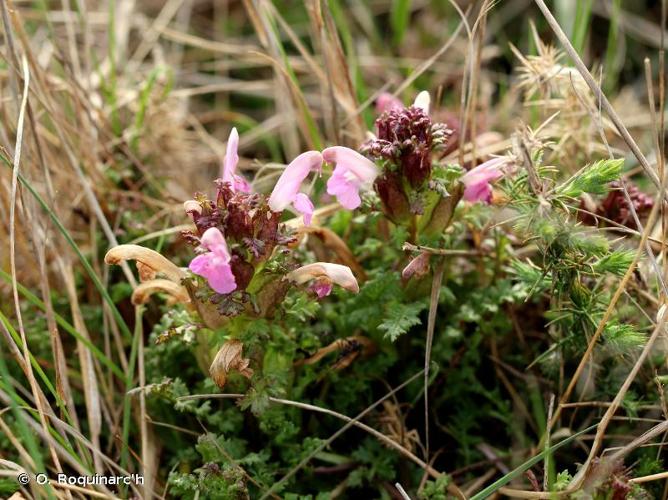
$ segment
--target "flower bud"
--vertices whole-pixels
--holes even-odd
[[[431,255],[427,252],[421,252],[418,256],[413,258],[409,263],[402,271],[402,277],[404,280],[408,280],[414,277],[418,279],[425,276],[429,272],[430,266],[430,259]]]

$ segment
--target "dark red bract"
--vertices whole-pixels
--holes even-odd
[[[276,246],[287,244],[294,240],[279,224],[280,213],[271,212],[265,195],[232,191],[229,183],[216,180],[217,193],[215,202],[207,199],[205,195],[199,194],[195,197],[202,211],[189,211],[197,230],[182,232],[185,239],[195,245],[199,245],[199,239],[208,228],[215,227],[221,231],[230,247],[232,257],[230,265],[237,284],[237,290],[245,290],[254,275],[256,265],[270,257]]]
[[[377,134],[378,138],[368,142],[363,146],[362,151],[372,157],[389,160],[397,166],[401,173],[409,182],[412,187],[419,187],[428,179],[431,173],[431,153],[435,146],[443,144],[451,133],[444,124],[434,123],[421,107],[412,106],[404,109],[394,109],[384,113],[376,120]]]
[[[621,184],[616,181],[610,184],[612,189],[604,199],[597,204],[595,214],[617,223],[633,229],[637,229],[636,223],[631,212],[629,204],[621,188]],[[654,200],[651,196],[644,193],[633,183],[627,181],[626,186],[632,203],[636,213],[640,220],[647,215],[654,205]],[[595,218],[592,214],[583,213],[580,218],[586,223],[591,224],[596,224]]]

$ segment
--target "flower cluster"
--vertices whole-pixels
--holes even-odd
[[[432,166],[432,151],[436,148],[445,144],[450,133],[449,129],[442,123],[433,123],[428,113],[428,105],[424,108],[416,105],[405,108],[393,108],[385,112],[376,120],[377,138],[370,141],[363,146],[363,152],[374,158],[386,160],[392,166],[396,167],[400,175],[406,179],[412,188],[418,188],[430,177]]]
[[[184,204],[185,211],[192,217],[196,230],[183,232],[185,238],[194,244],[199,244],[204,252],[191,261],[189,268],[192,272],[205,278],[213,290],[221,294],[226,294],[236,290],[243,291],[248,287],[257,267],[271,256],[277,245],[286,245],[295,240],[279,225],[280,213],[271,210],[264,195],[235,191],[233,184],[222,180],[217,181],[217,195],[215,201],[208,200],[205,196],[200,195]]]
[[[184,209],[192,217],[196,230],[183,232],[185,239],[199,246],[200,254],[191,261],[189,268],[191,272],[204,278],[212,290],[223,297],[213,298],[223,305],[221,311],[226,317],[241,311],[236,305],[246,303],[251,298],[248,291],[273,289],[272,302],[280,301],[288,289],[283,284],[286,279],[296,284],[313,281],[312,290],[320,298],[330,294],[333,282],[351,290],[357,290],[357,283],[349,268],[337,264],[325,263],[311,264],[295,270],[296,263],[288,261],[289,247],[298,240],[280,221],[284,210],[289,209],[302,215],[305,225],[311,224],[314,207],[308,195],[301,191],[301,186],[311,172],[321,173],[323,157],[341,165],[337,171],[357,168],[354,161],[370,162],[348,148],[330,148],[324,152],[310,151],[301,154],[288,165],[278,180],[270,196],[252,193],[249,184],[236,174],[238,135],[234,128],[228,142],[222,178],[217,180],[217,193],[214,202],[201,195],[184,203]],[[351,176],[343,176],[342,183],[353,182]],[[340,195],[347,196],[343,189]]]
[[[305,225],[310,224],[315,207],[307,195],[301,191],[302,184],[311,172],[320,173],[325,158],[337,165],[337,174],[329,184],[348,205],[350,188],[355,192],[366,183],[364,168],[375,168],[372,163],[355,152],[344,148],[331,148],[322,152],[308,151],[298,156],[284,170],[270,196],[252,192],[250,184],[236,173],[239,136],[234,128],[229,139],[221,176],[216,182],[216,194],[213,201],[201,194],[183,204],[194,224],[194,229],[183,233],[185,239],[195,246],[197,253],[188,266],[189,274],[155,251],[136,245],[120,245],[111,249],[104,258],[108,264],[119,264],[126,260],[135,260],[142,283],[133,292],[133,303],[143,303],[155,292],[167,292],[173,301],[190,305],[209,329],[227,331],[223,346],[213,338],[210,346],[204,336],[200,338],[204,350],[197,356],[203,366],[209,364],[209,373],[222,389],[231,371],[252,378],[251,359],[243,357],[244,344],[235,337],[233,319],[270,318],[292,287],[308,286],[312,297],[322,298],[330,294],[335,284],[355,293],[359,291],[357,280],[348,266],[321,261],[300,266],[294,251],[300,232],[288,230],[280,221],[284,210],[290,210],[302,215]]]
[[[491,183],[503,176],[503,168],[509,161],[508,157],[494,158],[462,174],[434,161],[434,151],[447,149],[451,143],[452,132],[445,124],[434,122],[429,113],[430,101],[428,92],[420,92],[412,106],[404,107],[399,100],[388,94],[380,94],[375,107],[381,113],[376,122],[377,136],[363,145],[361,149],[362,153],[375,160],[380,167],[380,172],[373,183],[380,200],[383,213],[394,223],[408,225],[415,238],[421,229],[428,234],[438,234],[443,231],[449,222],[455,207],[462,197],[469,202],[491,202],[492,196]]]

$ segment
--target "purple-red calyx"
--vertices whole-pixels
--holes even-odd
[[[411,186],[415,188],[421,186],[430,176],[432,167],[431,154],[434,148],[439,145],[444,144],[448,137],[449,131],[443,124],[433,123],[428,113],[429,103],[428,94],[420,94],[415,104],[407,108],[392,109],[384,113],[376,120],[377,138],[370,141],[364,145],[362,151],[373,158],[387,160],[397,166],[402,176],[408,180]]]
[[[270,210],[265,195],[256,193],[235,192],[231,184],[220,179],[216,183],[218,188],[216,198],[212,201],[201,195],[184,203],[185,210],[192,218],[195,225],[195,231],[184,231],[183,235],[188,242],[208,248],[205,244],[209,237],[210,231],[217,231],[224,239],[229,260],[222,251],[218,253],[223,257],[224,264],[230,268],[236,286],[232,291],[245,291],[255,274],[258,265],[270,258],[276,246],[288,244],[295,240],[279,223],[281,214]],[[221,290],[230,288],[216,285],[215,277],[213,282],[204,274],[210,271],[210,267],[202,267],[203,264],[220,263],[221,259],[213,261],[213,255],[204,254],[205,259],[193,260],[195,267],[190,269],[195,273],[206,277],[214,291],[225,294]],[[221,249],[221,244],[215,247]]]
[[[605,198],[599,201],[593,206],[589,206],[582,201],[581,207],[588,210],[579,212],[579,218],[586,223],[594,225],[600,222],[604,224],[606,219],[633,229],[637,229],[636,221],[622,189],[620,181],[615,181],[610,183],[611,190]],[[626,181],[626,186],[630,200],[639,219],[641,221],[648,215],[654,205],[654,201],[653,197],[641,191],[635,184],[630,181]],[[599,221],[596,216],[605,218]]]

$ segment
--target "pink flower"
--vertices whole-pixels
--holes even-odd
[[[503,174],[500,167],[509,160],[504,157],[494,158],[485,162],[469,171],[462,176],[461,181],[465,186],[464,199],[471,202],[483,201],[489,203],[492,197],[492,189],[490,183],[500,178]]]
[[[347,290],[357,293],[359,292],[359,286],[357,280],[348,266],[338,264],[322,262],[315,262],[317,263],[308,264],[292,271],[286,275],[287,279],[299,285],[303,284],[314,279],[315,283],[312,288],[320,298],[327,295],[331,292],[332,285],[336,284]]]
[[[206,230],[201,238],[201,246],[209,251],[196,257],[190,263],[189,268],[192,272],[207,279],[210,287],[219,294],[226,294],[232,292],[237,288],[236,282],[230,266],[231,257],[225,240],[223,235],[217,228],[213,227]]]
[[[386,92],[383,92],[377,97],[375,107],[377,113],[380,114],[395,109],[401,109],[404,107],[402,103],[398,98],[391,94]]]
[[[327,193],[336,196],[340,204],[346,208],[351,210],[360,206],[361,202],[359,191],[370,189],[374,181],[379,174],[378,170],[374,163],[352,149],[340,146],[334,146],[324,150],[322,155],[325,161],[336,165],[333,173],[327,183]]]
[[[235,172],[239,158],[237,153],[239,141],[239,136],[236,128],[233,128],[228,139],[222,172],[222,181],[228,183],[233,191],[238,191],[247,193],[251,192],[251,188],[248,182],[242,177],[235,174]]]
[[[280,212],[291,206],[293,210],[304,215],[304,223],[309,226],[314,209],[313,204],[307,195],[300,191],[301,185],[311,171],[316,171],[320,172],[323,160],[322,154],[316,151],[309,151],[299,155],[287,166],[277,182],[268,201],[270,209],[275,212]]]

